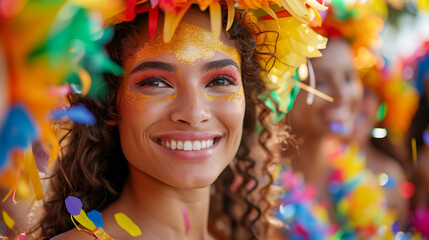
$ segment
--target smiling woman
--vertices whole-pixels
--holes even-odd
[[[279,40],[278,31],[261,31],[258,27],[258,20],[248,14],[246,10],[235,8],[231,1],[221,2],[223,10],[218,9],[221,14],[223,27],[228,29],[216,34],[212,10],[219,6],[217,1],[210,5],[210,13],[199,10],[208,7],[192,5],[193,1],[188,1],[186,6],[177,6],[174,10],[161,6],[166,13],[160,12],[160,26],[164,25],[164,32],[160,27],[153,32],[153,12],[158,13],[158,6],[152,10],[145,8],[149,2],[137,6],[147,11],[115,26],[113,39],[107,44],[106,49],[112,60],[122,66],[124,75],[106,75],[107,93],[101,98],[92,98],[73,93],[69,95],[70,105],[85,105],[99,119],[94,126],[73,124],[64,141],[63,153],[56,163],[51,180],[51,190],[45,205],[45,215],[39,225],[41,236],[51,236],[55,239],[129,239],[130,235],[143,239],[253,239],[264,237],[267,224],[262,218],[269,207],[267,190],[273,182],[270,170],[271,155],[265,146],[271,133],[267,128],[270,111],[265,104],[268,94],[266,74],[273,64],[276,41],[271,37],[260,37],[264,34],[272,34]],[[258,164],[249,154],[256,135],[257,118],[264,133],[256,137],[266,152],[264,158],[258,159]],[[288,14],[286,23],[297,27],[302,33],[293,33],[301,39],[293,41],[307,44],[305,36],[312,32]],[[255,194],[259,181],[268,182],[262,195]],[[325,41],[319,36],[311,44],[318,45],[314,49],[323,47]],[[184,16],[181,20],[171,22],[172,11],[179,16]],[[287,44],[293,28],[287,28],[287,38],[282,40]],[[95,213],[101,223],[97,225],[92,223]],[[293,62],[286,66],[288,71],[295,71],[289,66],[298,65]],[[168,30],[172,25],[175,30],[171,38]],[[310,15],[306,14],[299,20],[308,21]],[[292,59],[305,59],[305,54],[296,58],[297,52]],[[85,212],[93,210],[100,211],[88,213],[88,221]],[[81,224],[74,230],[75,220]],[[319,50],[315,51],[308,55],[316,56]],[[268,14],[274,10],[267,8]],[[262,170],[255,167],[264,166]]]
[[[219,39],[210,30],[209,15],[192,7],[178,26],[175,34],[169,43],[164,43],[162,34],[159,30],[153,38],[149,38],[145,14],[137,16],[135,20],[116,25],[113,39],[106,47],[113,60],[122,65],[124,69],[123,77],[112,75],[107,76],[109,92],[103,99],[92,99],[73,94],[69,96],[70,104],[84,104],[100,119],[95,126],[73,125],[67,137],[68,142],[63,155],[58,161],[51,180],[52,194],[45,205],[46,214],[40,225],[43,236],[57,236],[55,239],[92,239],[85,231],[71,230],[74,226],[64,206],[64,199],[71,195],[82,200],[83,209],[95,209],[103,214],[104,231],[115,239],[126,239],[129,235],[116,222],[115,213],[121,212],[128,216],[141,230],[141,239],[172,239],[253,238],[260,234],[254,224],[260,217],[260,209],[246,197],[253,191],[243,187],[233,193],[229,187],[238,173],[244,181],[243,185],[255,178],[250,170],[254,160],[248,156],[249,146],[243,137],[252,135],[256,120],[256,108],[262,115],[267,111],[262,101],[256,95],[264,91],[265,87],[260,75],[264,68],[259,65],[253,36],[257,33],[248,16],[244,12],[236,11],[237,19],[228,32],[222,32]]]

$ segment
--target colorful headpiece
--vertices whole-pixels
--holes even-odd
[[[165,19],[163,29],[164,40],[169,41],[181,19],[192,4],[197,3],[202,10],[209,8],[212,30],[216,35],[221,33],[221,8],[228,9],[227,29],[231,26],[236,8],[246,8],[254,13],[256,23],[261,31],[277,31],[280,35],[268,35],[255,39],[262,46],[273,46],[273,49],[257,49],[274,52],[279,60],[270,65],[270,59],[261,59],[261,66],[270,66],[274,69],[269,76],[263,76],[273,92],[265,95],[268,105],[272,98],[281,106],[279,96],[287,98],[290,93],[285,87],[298,66],[306,61],[306,57],[315,57],[321,55],[318,49],[325,47],[326,40],[311,30],[308,25],[311,21],[314,25],[320,19],[318,10],[326,10],[322,0],[266,0],[262,1],[242,0],[235,2],[231,0],[142,0],[95,0],[91,1],[77,0],[19,0],[0,4],[0,52],[6,60],[7,78],[10,94],[9,109],[0,127],[0,169],[4,178],[9,180],[7,186],[12,186],[9,196],[17,186],[19,178],[27,183],[31,180],[38,201],[43,195],[37,168],[42,169],[39,156],[34,157],[31,150],[37,140],[48,152],[50,165],[57,157],[59,150],[55,126],[51,124],[52,120],[67,118],[72,121],[84,124],[93,124],[97,121],[85,107],[78,105],[69,108],[64,98],[70,91],[91,97],[98,97],[103,94],[104,86],[103,73],[122,74],[122,69],[108,58],[103,47],[113,34],[107,26],[124,21],[132,21],[137,13],[148,12],[150,37],[154,35],[158,21],[159,11],[163,11]]]
[[[353,52],[355,67],[360,70],[373,66],[377,61],[377,56],[373,53],[372,49],[378,46],[381,42],[379,33],[382,29],[384,24],[383,19],[372,12],[369,2],[361,3],[363,1],[355,1],[355,3],[351,5],[344,0],[333,0],[330,5],[330,9],[326,12],[326,16],[321,27],[313,29],[323,36],[330,38],[342,38],[349,42]]]
[[[392,141],[395,142],[402,138],[411,123],[414,114],[417,109],[418,103],[418,96],[417,92],[410,82],[406,80],[401,72],[404,67],[398,66],[402,63],[400,62],[393,66],[389,66],[381,61],[369,69],[361,76],[363,83],[377,94],[382,103],[380,107],[378,116],[381,121],[381,124],[389,130],[391,134],[390,135]]]

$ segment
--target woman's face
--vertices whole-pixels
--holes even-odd
[[[137,48],[127,50],[130,54],[123,61],[125,73],[118,95],[117,102],[121,119],[118,123],[122,149],[129,163],[131,176],[136,175],[149,176],[171,186],[181,188],[196,188],[210,186],[235,156],[241,140],[245,107],[245,102],[240,67],[240,58],[232,43],[223,32],[220,39],[211,34],[208,15],[200,12],[189,12],[179,25],[173,38],[170,43],[164,43],[160,33],[150,40],[146,34],[148,30],[144,29],[137,39]]]
[[[316,89],[334,98],[334,102],[329,102],[323,99],[316,97],[311,105],[307,104],[306,100],[308,93],[304,91],[300,91],[290,114],[292,128],[297,135],[318,136],[322,136],[333,133],[339,136],[345,136],[349,135],[353,128],[353,124],[358,108],[362,94],[361,84],[358,78],[356,70],[354,69],[351,50],[348,44],[342,40],[330,39],[326,48],[323,52],[323,57],[315,59],[311,61],[314,69],[316,81]]]

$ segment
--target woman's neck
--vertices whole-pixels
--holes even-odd
[[[128,236],[119,227],[114,220],[113,215],[118,212],[123,212],[139,226],[142,231],[141,239],[211,239],[208,230],[209,204],[210,198],[210,187],[195,189],[180,189],[170,186],[139,171],[130,167],[130,175],[125,185],[120,198],[106,209],[103,213],[106,223],[111,223],[105,227],[107,232],[115,239],[122,239],[122,236]],[[108,228],[112,228],[110,232]]]
[[[317,191],[318,200],[327,204],[330,200],[328,189],[329,173],[330,175],[328,161],[324,150],[327,146],[326,145],[325,137],[319,137],[321,138],[313,137],[309,137],[307,138],[303,138],[299,146],[299,155],[292,160],[292,167],[294,171],[302,173],[306,184],[315,187]]]
[[[320,181],[319,177],[325,174],[321,174],[325,171],[326,161],[322,152],[323,140],[322,138],[313,139],[309,137],[310,138],[303,138],[299,145],[299,153],[297,157],[292,160],[292,166],[294,171],[300,172],[304,175],[306,183],[311,184],[316,183]]]

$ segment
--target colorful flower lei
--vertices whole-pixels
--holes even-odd
[[[391,230],[394,220],[394,214],[388,210],[382,189],[374,180],[373,176],[365,167],[364,159],[358,152],[355,146],[341,148],[330,156],[331,174],[328,188],[332,197],[335,211],[335,223],[330,222],[326,208],[315,200],[317,194],[313,188],[305,185],[302,179],[289,170],[284,171],[280,176],[278,184],[285,189],[281,196],[279,208],[274,216],[285,224],[284,230],[291,239],[369,239],[373,238],[380,239],[392,239],[394,235]]]

